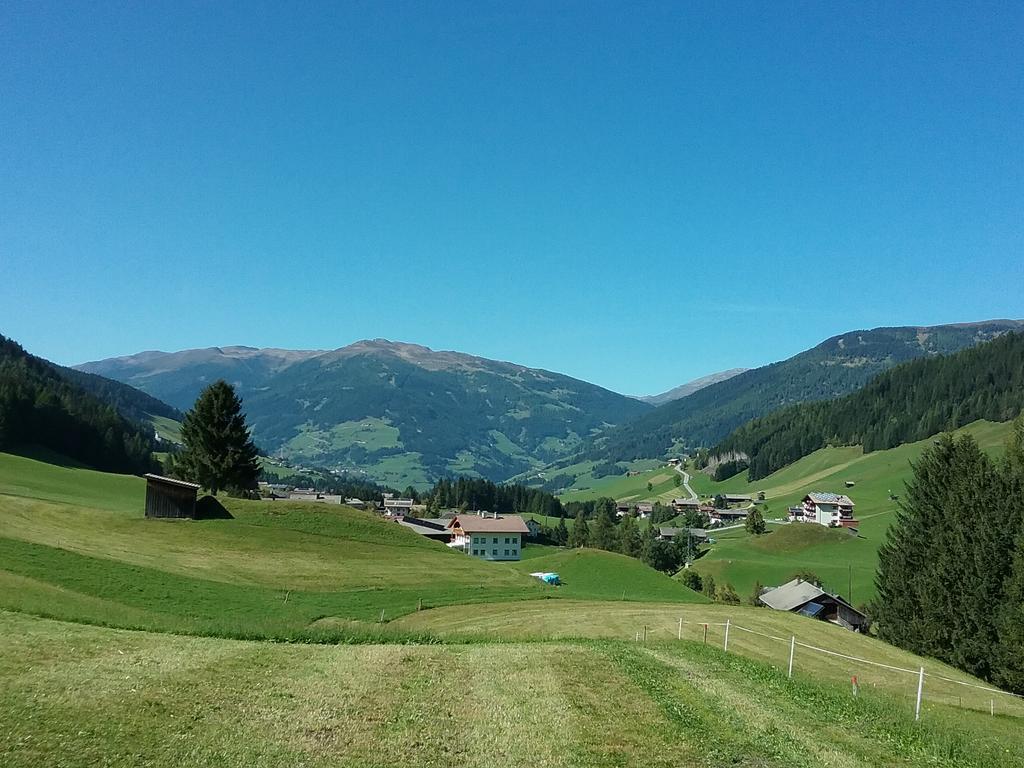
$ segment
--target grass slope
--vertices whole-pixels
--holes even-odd
[[[714,647],[722,647],[726,620],[762,635],[731,629],[729,651],[786,671],[791,636],[806,644],[878,663],[913,670],[925,665],[927,673],[965,682],[979,682],[972,677],[938,661],[926,660],[870,637],[851,632],[825,622],[767,609],[717,604],[645,604],[636,602],[542,601],[528,603],[483,604],[459,608],[440,608],[403,617],[394,624],[411,632],[436,634],[452,640],[464,635],[472,637],[499,637],[522,641],[536,640],[561,641],[583,638],[631,640],[646,627],[650,643],[676,640],[680,618],[684,619],[683,640],[703,641],[703,622],[709,622],[707,642]],[[794,659],[794,672],[813,679],[849,684],[850,676],[857,675],[862,687],[912,701],[916,691],[917,675],[901,673],[798,647]],[[988,710],[992,694],[929,677],[926,684],[927,701]],[[996,702],[1001,712],[1024,718],[1024,700],[996,695]]]
[[[22,457],[0,454],[0,608],[106,625],[212,635],[316,640],[347,637],[359,629],[351,623],[392,618],[424,607],[484,601],[561,597],[562,593],[535,580],[511,563],[481,563],[365,511],[307,503],[222,500],[233,519],[190,521],[147,520],[143,517],[144,482],[137,477],[108,475],[74,467],[61,467]],[[594,552],[589,559],[612,558],[616,566],[609,571],[635,583],[658,583],[658,599],[697,597],[635,560]],[[567,592],[600,599],[606,590],[576,579]],[[598,579],[601,569],[592,567],[590,580]]]
[[[553,571],[559,574],[562,585],[554,588],[561,597],[576,599],[645,601],[707,603],[703,596],[681,586],[678,582],[632,558],[620,554],[590,549],[561,550],[552,548],[552,553],[526,559],[514,567],[524,572]]]

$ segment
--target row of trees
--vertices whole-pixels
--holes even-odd
[[[687,561],[697,557],[697,544],[685,534],[681,534],[671,541],[660,540],[658,526],[654,524],[642,528],[636,518],[627,515],[617,522],[615,515],[615,503],[609,499],[598,499],[592,516],[583,504],[578,505],[571,525],[567,525],[565,517],[559,519],[556,525],[542,527],[542,536],[556,545],[576,548],[586,547],[619,553],[639,559],[657,570],[673,574]]]
[[[914,475],[898,505],[899,510],[886,544],[879,550],[878,595],[873,611],[880,638],[916,653],[937,658],[1009,690],[1024,694],[1024,506],[1024,417],[1017,418],[1004,460],[991,460],[970,436],[941,438],[914,466]]]
[[[836,400],[798,404],[746,423],[715,447],[713,455],[747,455],[750,480],[761,478],[824,446],[863,444],[865,452],[890,448],[903,443],[924,439],[945,430],[951,430],[979,419],[1006,421],[1024,410],[1024,333],[1008,333],[994,340],[946,357],[918,359],[882,373],[857,392]],[[733,464],[729,469],[739,471],[740,464]]]
[[[124,473],[142,473],[158,468],[151,456],[153,441],[146,429],[120,416],[114,407],[83,390],[61,375],[56,366],[27,352],[14,341],[0,335],[0,451],[26,445],[37,445],[104,471]]]
[[[565,513],[559,499],[546,491],[517,484],[498,484],[482,478],[459,477],[454,479],[446,478],[439,479],[425,497],[429,512],[455,508],[493,511],[501,513],[531,513],[553,517],[561,517]]]

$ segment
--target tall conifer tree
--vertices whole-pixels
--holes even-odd
[[[257,450],[252,441],[241,407],[241,402],[232,386],[223,380],[218,380],[201,392],[192,409],[185,415],[181,430],[184,449],[173,461],[171,471],[175,476],[197,482],[215,495],[221,490],[237,493],[255,489],[260,469]]]

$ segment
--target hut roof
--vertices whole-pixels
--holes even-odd
[[[201,485],[193,483],[150,473],[143,475],[147,481],[162,484],[183,488],[195,490],[199,490]]]

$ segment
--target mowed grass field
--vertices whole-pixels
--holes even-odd
[[[914,671],[911,675],[798,646],[794,655],[795,676],[847,685],[856,674],[862,688],[889,694],[913,706],[919,666],[925,666],[927,674],[975,684],[974,678],[940,662],[923,659],[868,636],[854,633],[825,622],[767,609],[707,603],[680,605],[578,601],[574,602],[471,605],[464,608],[442,608],[404,617],[395,623],[408,631],[433,633],[452,640],[461,636],[558,641],[586,638],[632,641],[646,629],[649,644],[677,640],[682,619],[682,640],[704,642],[704,623],[708,623],[707,644],[723,648],[726,621],[739,626],[730,628],[729,652],[767,664],[783,672],[787,672],[791,637],[802,643],[871,662]],[[987,692],[928,676],[925,687],[926,699],[930,704],[988,710],[993,697],[1000,713],[1024,719],[1024,700]]]
[[[1017,719],[931,704],[918,724],[903,701],[868,687],[855,699],[844,688],[802,677],[791,681],[767,665],[694,642],[628,643],[605,641],[439,645],[290,645],[175,636],[84,626],[0,612],[0,761],[7,768],[47,766],[247,766],[531,766],[621,766],[789,768],[845,768],[886,765],[1011,768],[1024,760]]]

